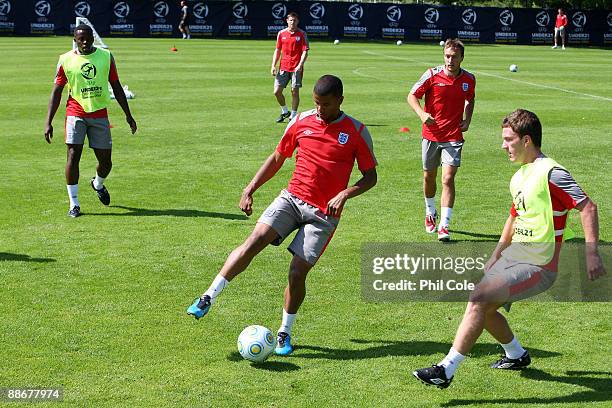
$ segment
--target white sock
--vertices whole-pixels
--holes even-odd
[[[100,177],[96,172],[96,175],[93,181],[93,186],[96,190],[100,190],[103,186],[103,184],[105,180],[105,178]]]
[[[296,314],[291,314],[287,313],[283,308],[283,313],[282,322],[280,328],[279,327],[278,332],[284,332],[290,335],[291,333],[292,327],[296,317]]]
[[[185,39],[187,38],[186,34],[182,34],[182,38]]]
[[[510,343],[506,344],[501,344],[505,351],[506,357],[510,358],[511,359],[517,359],[521,357],[526,351],[521,345],[516,338],[515,336],[512,341]]]
[[[70,209],[71,209],[75,206],[79,206],[78,195],[78,184],[74,184],[76,185],[67,185],[67,189],[69,197],[70,203]]]
[[[214,303],[215,299],[230,282],[224,278],[220,273],[215,278],[212,283],[208,289],[204,294],[210,296],[211,300],[211,303]]]
[[[427,215],[432,215],[436,214],[436,210],[435,197],[428,198],[426,197],[425,196],[426,214]]]
[[[438,365],[444,367],[446,376],[449,379],[454,376],[455,371],[456,371],[460,364],[465,358],[464,356],[452,348],[451,348],[446,356]]]
[[[440,225],[445,226],[449,226],[452,215],[452,212],[453,208],[451,207],[441,207],[441,220]]]
[[[281,112],[284,114],[288,113],[289,111],[286,105],[282,106],[281,107]]]
[[[291,119],[293,119],[296,115],[297,117],[297,112],[296,110],[292,110],[291,113]]]

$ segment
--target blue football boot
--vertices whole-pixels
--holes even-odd
[[[193,315],[197,321],[198,320],[207,314],[211,306],[211,299],[209,295],[205,295],[200,298],[196,298],[192,305],[187,308],[187,315]]]
[[[279,332],[277,335],[277,345],[275,349],[275,354],[278,355],[285,356],[289,355],[293,352],[294,348],[291,344],[291,337],[288,333],[284,332]]]

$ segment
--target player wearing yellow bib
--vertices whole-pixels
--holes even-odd
[[[520,369],[528,366],[531,361],[529,354],[516,339],[506,319],[498,310],[502,306],[508,307],[511,302],[534,296],[550,288],[555,281],[559,252],[566,232],[565,225],[568,211],[575,207],[579,211],[586,244],[586,263],[588,279],[594,280],[606,273],[597,248],[599,232],[597,207],[577,184],[567,170],[541,152],[542,128],[539,120],[535,114],[521,108],[506,117],[502,124],[502,148],[507,151],[510,161],[523,164],[512,178],[510,185],[513,203],[499,242],[491,258],[485,266],[485,276],[473,292],[449,353],[439,364],[414,371],[413,375],[427,384],[445,388],[449,386],[459,365],[469,352],[485,328],[503,347],[505,354],[490,366],[497,369]]]
[[[54,86],[50,98],[44,134],[46,141],[50,143],[53,136],[52,120],[59,106],[64,87],[68,85],[70,92],[66,107],[65,140],[67,147],[67,161],[65,173],[70,204],[68,215],[73,218],[81,215],[78,194],[79,164],[86,135],[90,146],[94,151],[98,161],[96,176],[89,182],[103,205],[110,205],[110,195],[103,183],[112,168],[111,154],[112,150],[112,142],[108,117],[106,109],[111,100],[108,84],[112,87],[115,96],[124,113],[133,135],[137,129],[136,123],[130,112],[129,106],[117,74],[113,56],[109,51],[93,47],[94,38],[92,28],[86,25],[78,25],[74,32],[74,39],[78,48],[60,56]]]

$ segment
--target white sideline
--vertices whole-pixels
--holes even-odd
[[[469,71],[477,74],[496,78],[519,83],[536,87],[554,90],[586,97],[608,101],[612,101],[612,98],[578,92],[562,88],[546,85],[505,77],[500,75],[492,74],[483,71],[471,70]],[[409,58],[392,56],[370,51],[361,51],[364,53],[389,59],[404,60],[432,67],[440,64],[425,62]],[[371,78],[375,77],[360,73],[359,68],[352,71],[357,75]]]

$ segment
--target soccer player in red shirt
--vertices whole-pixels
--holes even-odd
[[[308,55],[309,45],[306,33],[302,30],[298,28],[299,19],[298,14],[294,12],[290,12],[286,18],[288,27],[280,31],[277,35],[276,47],[273,56],[271,70],[272,76],[275,76],[274,94],[281,108],[281,113],[275,122],[279,123],[282,122],[287,118],[292,118],[297,114],[297,110],[299,106],[299,89],[302,85],[303,72],[304,64]],[[292,104],[292,109],[290,113],[287,107],[283,91],[289,82],[291,82]],[[280,66],[278,71],[276,67],[280,58]]]
[[[307,274],[321,256],[330,241],[337,226],[346,201],[369,190],[377,182],[376,161],[373,153],[372,140],[365,125],[342,112],[339,107],[343,101],[343,87],[340,79],[331,75],[324,75],[316,83],[313,94],[316,109],[299,114],[289,124],[274,153],[270,155],[244,190],[240,202],[240,209],[248,215],[252,213],[253,193],[276,174],[286,160],[296,151],[295,168],[288,186],[263,213],[250,236],[232,252],[206,292],[187,309],[187,313],[198,319],[205,315],[225,286],[248,266],[252,259],[269,244],[278,245],[294,231],[298,231],[288,248],[293,256],[289,268],[288,285],[285,290],[285,295],[282,322],[278,332],[276,354],[287,355],[294,351],[291,342],[291,330],[298,310],[304,299],[306,291],[305,283]],[[363,176],[353,185],[347,187],[355,160]]]
[[[597,279],[606,273],[601,257],[598,251],[599,227],[597,206],[583,191],[568,171],[553,161],[551,170],[544,164],[548,160],[541,150],[542,138],[542,127],[537,115],[524,109],[519,109],[506,116],[502,123],[502,147],[508,154],[509,161],[523,165],[510,182],[520,192],[513,197],[513,203],[498,244],[484,268],[485,275],[472,293],[463,318],[456,333],[452,347],[446,356],[439,364],[413,371],[413,375],[427,384],[447,388],[452,382],[455,372],[485,329],[501,344],[505,354],[490,367],[504,370],[525,368],[531,364],[531,357],[516,338],[504,316],[497,310],[503,306],[508,310],[512,302],[536,296],[551,287],[556,279],[558,255],[563,241],[567,213],[575,207],[579,212],[586,244],[585,248],[586,272],[589,280]],[[529,224],[526,220],[542,214],[541,208],[549,206],[551,219],[543,215],[544,222],[543,229],[552,226],[550,241],[544,241],[539,238],[533,241],[521,239],[528,230],[528,236],[538,237],[541,228],[524,230],[521,226],[538,226],[539,222]],[[530,250],[548,247],[555,251],[543,258],[529,256]],[[548,197],[533,185],[535,179],[542,180],[548,191]],[[532,259],[540,259],[542,263],[549,262],[543,265]],[[520,172],[523,177],[515,178]]]
[[[475,103],[475,76],[460,67],[464,57],[464,45],[458,39],[448,39],[444,46],[444,65],[428,69],[413,87],[407,98],[408,103],[422,121],[422,156],[424,180],[423,185],[426,208],[425,227],[427,233],[436,233],[437,214],[435,201],[437,169],[441,164],[442,170],[441,218],[438,228],[438,240],[443,241],[450,241],[449,227],[455,198],[455,188],[454,179],[461,162],[461,153],[464,142],[463,133],[467,131],[470,125]],[[421,108],[420,99],[425,96],[425,108]]]
[[[558,48],[557,37],[560,36],[562,41],[562,50],[564,50],[566,41],[565,36],[565,29],[568,24],[567,16],[565,14],[563,9],[559,8],[557,13],[554,31],[554,44],[552,48],[554,49]]]
[[[75,90],[71,88],[71,93],[68,98],[66,106],[65,141],[67,148],[67,159],[65,174],[70,205],[68,216],[75,218],[81,215],[78,197],[79,164],[86,135],[89,141],[89,146],[93,149],[97,159],[96,175],[90,182],[100,201],[105,205],[110,205],[110,195],[103,183],[110,172],[112,167],[112,142],[107,108],[98,109],[88,113],[79,102],[73,97]],[[44,133],[46,142],[50,144],[53,137],[53,129],[52,122],[61,100],[63,90],[66,85],[75,86],[68,78],[84,76],[83,69],[84,65],[72,71],[65,72],[60,59],[56,74],[54,86],[50,97]],[[118,77],[114,58],[111,53],[109,70],[103,70],[90,63],[94,77],[101,74],[103,78],[107,77],[116,99],[123,111],[133,134],[137,131],[137,125],[131,114],[127,100]],[[92,29],[87,25],[80,25],[75,28],[74,37],[77,49],[68,54],[72,58],[79,56],[86,58],[102,51],[93,46],[94,38]],[[102,97],[92,96],[91,99]]]

